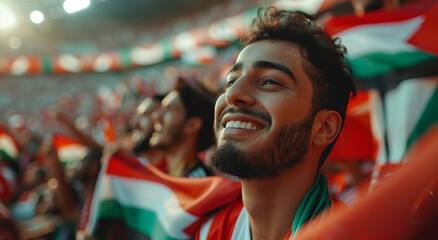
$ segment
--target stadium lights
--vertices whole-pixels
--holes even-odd
[[[0,7],[0,29],[5,29],[11,27],[15,22],[15,18],[11,11],[5,7],[1,6]]]
[[[90,5],[90,0],[65,0],[63,4],[63,6],[64,10],[68,13],[73,13],[82,10],[86,8]]]
[[[44,20],[44,15],[41,11],[35,10],[31,12],[30,17],[31,21],[36,24],[39,24],[43,22]]]

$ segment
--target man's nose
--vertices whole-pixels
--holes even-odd
[[[161,108],[160,108],[156,109],[156,110],[152,112],[151,117],[152,121],[155,122],[160,120],[163,114],[163,109]]]
[[[238,79],[229,87],[228,88],[225,94],[225,96],[227,103],[236,106],[250,106],[254,104],[255,103],[254,92],[253,86],[252,86],[250,81],[246,78],[243,76]]]

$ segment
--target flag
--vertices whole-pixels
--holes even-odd
[[[14,138],[6,131],[0,128],[0,158],[3,162],[3,159],[7,161],[11,165],[4,165],[0,166],[0,202],[7,204],[9,204],[15,192],[16,188],[16,183],[18,171],[18,164],[17,159],[19,152],[19,148],[18,144]]]
[[[325,30],[335,37],[339,37],[342,43],[347,49],[347,56],[356,79],[369,81],[367,87],[378,87],[382,94],[383,110],[383,127],[386,150],[386,156],[377,158],[375,170],[372,178],[380,178],[387,174],[392,174],[403,163],[406,152],[412,144],[438,122],[438,116],[435,109],[437,105],[437,84],[436,69],[427,69],[431,72],[418,70],[438,60],[436,53],[437,45],[434,27],[437,20],[438,6],[435,0],[420,0],[404,4],[400,8],[392,10],[384,9],[365,13],[362,17],[352,16],[343,16],[334,18],[326,23]],[[370,84],[374,78],[376,85]]]
[[[415,39],[421,38],[422,39],[435,35],[434,28],[428,27],[422,27],[425,20],[430,18],[427,8],[412,8],[408,5],[395,10],[390,10],[386,9],[382,10],[367,12],[361,17],[353,15],[342,16],[333,18],[325,24],[325,30],[332,35],[341,39],[342,44],[347,48],[347,56],[356,78],[359,79],[368,79],[387,74],[397,70],[414,66],[430,61],[436,60],[436,56],[417,47]],[[415,34],[421,29],[423,29],[421,36]],[[431,2],[429,5],[433,4],[433,1],[426,0],[421,2]],[[436,48],[436,42],[430,45]]]
[[[420,28],[408,41],[410,43],[424,50],[425,51],[438,56],[438,34],[436,34],[436,27],[438,24],[438,4],[434,4],[436,5],[426,14],[426,19],[423,23]]]
[[[63,166],[65,166],[70,163],[76,162],[82,159],[87,154],[88,148],[88,147],[78,140],[74,138],[65,135],[57,134],[53,134],[52,138],[53,144],[53,145],[57,151],[58,157],[61,162]]]
[[[295,239],[336,239],[340,240],[347,239],[437,239],[438,233],[436,226],[438,215],[438,204],[435,195],[438,190],[438,179],[436,173],[438,169],[438,162],[436,158],[438,151],[437,145],[438,139],[438,126],[435,126],[418,140],[409,151],[407,155],[407,163],[390,178],[378,186],[365,197],[360,199],[348,208],[338,209],[325,216],[324,221],[311,223],[301,229]],[[361,191],[369,191],[366,187]]]
[[[2,156],[11,161],[15,161],[18,156],[19,152],[19,147],[17,141],[6,131],[0,128],[0,152]]]
[[[122,219],[129,229],[153,239],[188,239],[193,237],[204,216],[218,208],[236,200],[241,197],[240,183],[219,176],[191,179],[193,178],[179,178],[168,176],[149,164],[145,164],[131,156],[115,154],[103,166],[95,190],[88,223],[85,232],[91,232],[94,236],[99,226],[99,221],[108,218]]]
[[[330,154],[327,160],[330,161],[366,161],[386,158],[385,145],[384,141],[382,100],[378,91],[374,89],[370,90],[364,91],[359,91],[356,96],[350,100],[348,107],[344,125],[339,137]]]
[[[402,82],[395,88],[386,94],[384,102],[384,108],[386,120],[385,121],[388,143],[388,162],[377,162],[381,164],[390,163],[398,163],[402,162],[406,152],[411,145],[423,134],[434,125],[438,124],[438,76],[422,78],[409,79]]]

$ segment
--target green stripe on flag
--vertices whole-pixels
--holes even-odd
[[[164,229],[157,218],[156,214],[154,212],[143,209],[121,205],[117,200],[112,199],[102,201],[99,212],[99,219],[112,218],[123,219],[128,228],[133,229],[139,232],[149,236],[153,239],[174,240],[178,238],[173,238],[167,235],[166,231]]]
[[[366,79],[389,73],[395,70],[419,64],[437,58],[430,54],[422,52],[403,52],[401,53],[392,54],[384,53],[375,53],[369,54],[350,60],[350,64],[354,72],[355,78],[360,79]]]
[[[438,87],[436,87],[435,90],[427,104],[423,112],[409,137],[407,142],[406,149],[410,149],[408,148],[422,135],[432,126],[437,124],[438,122]]]
[[[102,201],[99,210],[99,218],[112,218],[123,219],[124,214],[123,213],[123,209],[121,204],[117,201],[112,199],[113,200],[106,200]]]

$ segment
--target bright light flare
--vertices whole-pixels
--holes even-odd
[[[68,13],[73,13],[82,10],[86,8],[90,5],[90,0],[65,0],[63,4],[63,6],[64,10]]]
[[[5,7],[1,6],[0,7],[0,29],[5,29],[11,27],[15,22],[15,18],[11,11]]]
[[[31,12],[30,17],[31,21],[36,24],[39,24],[43,22],[44,20],[44,15],[41,11],[35,10]]]

